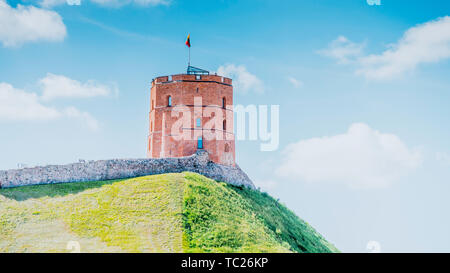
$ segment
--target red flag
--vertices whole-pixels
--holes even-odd
[[[191,47],[190,40],[190,34],[188,34],[187,39],[185,43],[188,47]]]

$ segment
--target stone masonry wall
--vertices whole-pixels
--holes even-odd
[[[118,159],[95,161],[83,163],[77,163],[65,165],[52,165],[39,167],[0,171],[0,188],[6,188],[33,185],[60,183],[80,182],[121,179],[137,177],[141,176],[166,173],[177,173],[186,171],[190,171],[198,173],[215,180],[225,182],[233,185],[244,186],[251,188],[255,188],[252,182],[249,178],[237,165],[234,167],[217,164],[210,161],[208,153],[204,149],[191,156],[178,158],[140,159]]]

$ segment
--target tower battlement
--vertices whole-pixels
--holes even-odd
[[[153,79],[152,81],[152,85],[157,84],[161,84],[182,81],[186,81],[186,82],[190,81],[203,82],[214,82],[222,84],[231,85],[232,85],[232,79],[225,77],[217,75],[204,75],[184,74],[177,74],[173,75],[165,76],[160,76]]]
[[[218,75],[198,74],[177,74],[168,76],[160,76],[153,79],[151,88],[149,120],[149,131],[147,157],[152,158],[179,157],[189,156],[200,150],[206,150],[213,162],[225,165],[235,166],[235,144],[233,131],[233,94],[232,79]]]

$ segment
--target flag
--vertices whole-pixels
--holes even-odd
[[[188,34],[187,39],[185,43],[188,47],[191,47],[190,40],[190,34]]]

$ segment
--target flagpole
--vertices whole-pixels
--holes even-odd
[[[189,73],[190,61],[191,55],[190,46],[191,48],[190,41],[190,34],[188,34],[187,39],[185,44],[186,44],[187,47],[188,45],[188,71]]]

